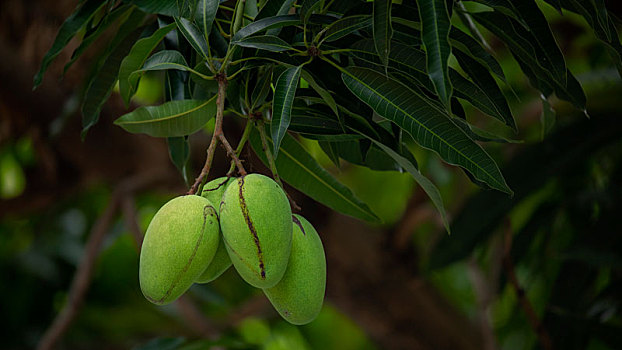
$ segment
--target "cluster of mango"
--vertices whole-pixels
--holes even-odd
[[[322,308],[326,281],[326,260],[321,240],[312,225],[302,216],[292,214],[287,196],[279,185],[268,177],[258,174],[250,174],[239,178],[219,178],[207,183],[202,190],[201,196],[189,195],[174,198],[161,207],[152,220],[146,232],[140,255],[139,274],[140,286],[145,297],[154,304],[164,305],[175,300],[191,287],[193,283],[207,283],[213,281],[233,265],[241,277],[252,286],[262,289],[274,307],[284,319],[293,324],[305,324],[312,321]]]

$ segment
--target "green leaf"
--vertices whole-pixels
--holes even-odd
[[[220,0],[198,0],[197,7],[196,19],[203,34],[204,39],[209,38],[209,35],[218,10]]]
[[[272,65],[268,67],[267,66],[258,80],[256,85],[251,95],[251,112],[255,111],[255,108],[262,105],[267,97],[271,90]]]
[[[302,66],[287,68],[279,77],[276,83],[275,87],[273,103],[273,114],[271,124],[271,134],[274,141],[274,158],[277,158],[281,141],[285,135],[291,120],[291,112],[294,99],[301,72]]]
[[[310,73],[306,70],[302,70],[301,75],[304,80],[308,82],[311,87],[317,92],[324,101],[331,109],[338,118],[340,117],[337,106],[336,102],[330,93],[325,89],[318,84]],[[343,121],[342,123],[340,119],[340,121],[343,126]]]
[[[452,121],[450,117],[406,86],[394,80],[387,78],[372,70],[361,68],[351,68],[342,73],[342,78],[347,87],[360,99],[374,109],[376,113],[394,122],[412,136],[421,146],[435,151],[449,164],[458,165],[469,171],[476,179],[485,183],[491,187],[507,193],[512,194],[494,160],[478,145],[474,142]]]
[[[556,114],[554,110],[548,100],[543,96],[541,96],[542,106],[542,112],[540,117],[541,127],[541,140],[544,140],[545,136],[549,134],[553,128],[556,120]]]
[[[120,27],[108,48],[103,55],[102,64],[98,66],[95,72],[88,83],[81,108],[83,129],[81,134],[82,138],[86,137],[88,130],[98,122],[101,109],[103,105],[110,95],[117,81],[117,78],[122,60],[127,55],[136,39],[140,36],[141,29],[136,29],[145,15],[139,11],[133,11],[128,20]]]
[[[448,62],[451,51],[451,47],[448,39],[451,26],[445,0],[420,0],[419,3],[420,16],[422,20],[422,39],[425,46],[427,57],[427,71],[441,101],[448,111],[450,110],[450,101],[452,93],[452,86],[449,78],[448,67]]]
[[[52,46],[43,57],[40,68],[34,77],[33,82],[33,89],[36,89],[41,83],[45,72],[51,63],[69,42],[91,19],[107,2],[99,0],[87,0],[74,12],[69,16],[61,26]]]
[[[356,15],[342,18],[334,22],[327,27],[326,27],[322,41],[323,42],[332,42],[337,40],[347,35],[356,31],[367,27],[371,25],[372,21],[370,15]]]
[[[158,106],[147,106],[138,108],[135,110],[122,116],[115,121],[115,124],[132,133],[143,133],[155,137],[176,137],[189,135],[201,129],[216,113],[216,96],[214,96],[206,101],[192,100],[180,100],[167,102]]]
[[[328,141],[319,141],[318,143],[320,147],[323,151],[337,168],[340,168],[340,161],[337,149],[335,143]]]
[[[255,18],[255,20],[258,20],[275,16],[287,14],[294,0],[267,0]]]
[[[201,73],[196,71],[188,66],[186,61],[180,52],[175,50],[162,50],[149,57],[142,68],[133,72],[128,79],[130,86],[136,86],[143,73],[147,71],[164,70],[172,69],[177,70],[190,72],[200,76],[201,77],[206,77]]]
[[[373,18],[372,29],[375,46],[378,54],[385,67],[388,65],[388,60],[390,49],[390,44],[393,33],[391,22],[391,8],[392,0],[373,0]]]
[[[429,197],[439,212],[443,223],[448,233],[451,233],[450,227],[447,215],[440,192],[436,186],[426,177],[420,173],[418,169],[407,159],[382,143],[370,138],[370,140],[392,158],[404,169],[410,173],[415,180]]]
[[[121,22],[125,21],[130,15],[133,9],[131,9],[129,5],[121,5],[104,16],[94,30],[88,31],[79,46],[74,51],[69,62],[63,68],[63,76],[78,58],[79,59],[84,52],[95,40],[101,36],[110,25],[116,22],[121,17]]]
[[[171,137],[167,138],[167,142],[169,151],[169,155],[171,160],[176,167],[181,173],[187,185],[188,183],[187,166],[190,156],[190,151],[188,137],[185,137]]]
[[[245,38],[239,41],[233,42],[234,45],[237,45],[242,47],[253,48],[275,52],[281,52],[293,49],[293,47],[289,44],[283,40],[276,36],[270,35],[263,35],[261,36],[254,36]]]
[[[242,28],[233,36],[232,41],[235,42],[241,41],[244,38],[259,32],[270,29],[300,24],[299,16],[293,15],[279,15],[258,20]]]
[[[306,23],[313,12],[316,11],[322,7],[323,1],[317,0],[304,0],[300,9],[300,17],[303,23]]]
[[[280,157],[276,161],[276,167],[280,177],[286,182],[313,199],[343,214],[371,222],[379,222],[378,217],[345,186],[338,181],[334,177],[318,164],[316,160],[290,135],[286,135],[282,141]],[[264,164],[268,164],[257,130],[253,130],[249,138],[251,145]],[[269,138],[269,144],[273,141]]]
[[[460,51],[468,55],[485,66],[502,80],[505,81],[505,75],[498,61],[489,53],[485,50],[479,42],[466,33],[456,27],[452,27],[449,35],[450,41],[453,47],[452,52]]]
[[[120,93],[127,107],[128,106],[131,98],[136,91],[137,85],[130,85],[129,80],[131,73],[141,68],[151,53],[165,36],[168,33],[175,28],[175,24],[172,23],[164,27],[160,28],[150,36],[139,40],[135,43],[130,52],[122,61],[119,72],[119,85]]]
[[[201,57],[209,62],[209,56],[210,58],[209,49],[209,45],[202,33],[196,25],[190,21],[185,18],[179,17],[175,17],[175,22],[179,30],[194,49]]]
[[[186,1],[158,0],[132,0],[127,2],[135,5],[144,12],[148,13],[164,15],[173,17],[183,15],[189,14],[189,8],[184,5],[189,4],[190,3]]]

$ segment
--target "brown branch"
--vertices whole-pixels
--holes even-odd
[[[241,175],[246,175],[246,172],[239,159],[233,150],[223,133],[222,128],[227,82],[227,77],[223,74],[218,74],[217,77],[218,83],[217,108],[214,133],[207,151],[206,161],[199,175],[187,193],[188,194],[196,194],[200,186],[204,183],[211,168],[217,143],[220,141],[226,149],[227,153],[233,160],[236,164]]]
[[[520,304],[527,317],[531,327],[536,334],[543,349],[548,350],[552,350],[553,348],[549,334],[543,326],[536,313],[533,306],[528,298],[527,298],[525,290],[522,288],[515,272],[515,268],[511,258],[512,236],[513,236],[510,219],[506,219],[505,242],[503,265],[510,282],[515,290]]]
[[[107,207],[95,223],[91,231],[86,247],[71,284],[68,295],[68,299],[62,310],[56,317],[39,342],[37,350],[47,350],[52,349],[68,329],[70,325],[77,315],[83,303],[93,275],[94,267],[104,239],[111,226],[122,203],[122,198],[135,191],[162,179],[166,178],[168,172],[148,172],[150,173],[139,174],[126,180],[119,185],[113,193]]]
[[[38,350],[47,350],[52,349],[57,342],[64,334],[68,329],[71,323],[76,317],[83,302],[85,294],[89,287],[96,259],[98,257],[101,245],[114,219],[120,204],[118,193],[114,193],[105,211],[98,219],[91,231],[84,254],[75,274],[69,292],[67,302],[61,311],[54,320],[41,339],[37,347]]]

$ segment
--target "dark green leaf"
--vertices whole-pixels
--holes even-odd
[[[393,33],[391,22],[391,8],[392,0],[374,0],[373,3],[373,26],[372,24],[374,43],[378,54],[385,67],[388,65],[388,60],[390,49],[390,44]]]
[[[212,25],[217,13],[220,0],[198,0],[197,7],[196,19],[203,34],[204,40],[207,40],[211,31]]]
[[[505,82],[505,75],[500,65],[496,59],[482,47],[480,43],[466,33],[456,27],[452,27],[449,35],[450,41],[453,47],[452,52],[459,51],[463,52],[484,65],[491,71]]]
[[[290,50],[294,48],[283,40],[276,36],[268,35],[263,35],[261,36],[254,36],[245,38],[239,41],[233,42],[234,44],[242,47],[253,48],[275,52],[280,52]]]
[[[332,42],[337,40],[347,35],[356,31],[367,27],[371,25],[372,21],[370,15],[358,15],[354,16],[349,16],[338,20],[329,25],[324,33],[324,37],[321,42]]]
[[[435,151],[448,163],[461,166],[470,172],[477,179],[496,189],[510,194],[512,193],[493,159],[478,145],[467,136],[462,129],[455,125],[450,117],[406,86],[394,80],[387,78],[372,70],[361,68],[351,68],[342,74],[342,78],[347,87],[360,99],[374,109],[376,113],[394,122],[409,133],[421,146]]]
[[[340,161],[338,153],[334,143],[329,141],[319,141],[318,143],[320,147],[323,151],[328,157],[334,165],[338,168],[340,167]]]
[[[148,106],[139,108],[118,118],[115,123],[123,128],[127,131],[134,133],[144,133],[156,137],[176,137],[189,135],[201,129],[216,113],[216,95],[207,101],[189,100],[170,101],[158,106]]]
[[[268,69],[268,66],[261,75],[251,95],[251,112],[255,110],[255,108],[262,105],[267,97],[271,90],[271,84],[272,68],[271,65]]]
[[[162,50],[153,55],[147,60],[142,68],[134,72],[129,76],[128,81],[131,86],[136,86],[140,77],[145,71],[166,70],[171,69],[189,72],[196,74],[202,77],[206,77],[204,75],[196,71],[188,66],[186,61],[179,51],[173,50]]]
[[[287,14],[294,0],[267,0],[265,4],[261,9],[255,18],[255,20],[258,20],[275,16]]]
[[[448,62],[451,51],[451,47],[448,39],[451,26],[445,0],[422,0],[418,2],[422,24],[422,39],[425,46],[427,58],[427,71],[434,85],[436,91],[441,101],[446,108],[450,111],[450,101],[452,93],[452,86],[449,78],[448,67]]]
[[[286,133],[290,123],[292,106],[300,76],[302,66],[287,68],[279,77],[275,85],[273,104],[273,114],[271,124],[271,134],[273,139],[275,140],[273,153],[275,159],[277,158],[280,145],[282,140]]]
[[[69,42],[91,19],[107,2],[99,0],[87,0],[74,12],[67,18],[60,28],[52,46],[45,55],[42,60],[40,69],[39,70],[34,77],[33,84],[33,89],[39,86],[43,78],[45,72],[50,64],[58,55]]]
[[[318,84],[310,73],[305,70],[302,70],[301,75],[304,80],[317,92],[324,101],[331,109],[338,118],[340,117],[337,106],[336,102],[330,93]]]
[[[175,17],[175,22],[179,30],[194,49],[201,57],[209,62],[210,53],[209,49],[209,45],[200,29],[196,25],[190,21],[184,18],[180,17]]]
[[[303,23],[306,23],[313,12],[321,8],[323,1],[317,0],[304,0],[300,9],[300,16]]]
[[[246,37],[265,30],[300,24],[299,16],[293,15],[281,15],[279,16],[269,17],[258,20],[242,28],[233,36],[232,41],[235,42],[239,41]]]
[[[315,159],[290,135],[286,135],[282,141],[280,157],[276,161],[276,165],[279,175],[283,180],[302,192],[317,201],[339,212],[367,221],[378,222],[378,217],[346,187],[338,181],[317,163]],[[267,161],[258,132],[254,129],[250,137],[250,142],[255,152],[266,165]],[[269,144],[273,141],[269,139]]]
[[[132,0],[127,2],[135,5],[144,12],[149,13],[164,15],[172,17],[189,14],[189,8],[187,5],[190,3],[186,1],[158,0]]]
[[[159,29],[150,36],[139,40],[135,43],[130,52],[122,61],[119,71],[119,85],[120,93],[126,105],[129,105],[130,100],[136,90],[137,86],[135,85],[130,85],[129,80],[131,73],[141,68],[151,53],[165,36],[166,34],[175,28],[175,24],[173,23]]]

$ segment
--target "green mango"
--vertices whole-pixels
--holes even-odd
[[[218,248],[214,257],[210,264],[205,269],[203,273],[196,279],[195,283],[207,283],[213,281],[225,272],[232,264],[228,254],[224,243],[221,234],[220,236]],[[201,196],[209,200],[219,208],[224,192],[229,184],[235,181],[235,178],[229,177],[222,177],[213,180],[205,184],[202,191]]]
[[[237,179],[227,187],[220,208],[220,224],[226,248],[234,266],[243,279],[252,286],[259,288],[268,288],[277,284],[285,272],[290,254],[292,233],[291,209],[286,195],[279,185],[270,178],[259,174],[250,174]]]
[[[263,289],[264,293],[281,316],[287,321],[296,325],[306,324],[314,320],[321,310],[324,298],[326,282],[326,263],[324,249],[319,236],[314,228],[306,219],[299,215],[292,215],[294,224],[291,253],[287,269],[284,276],[278,284],[271,288]]]
[[[217,250],[219,239],[219,226],[216,209],[210,201],[202,197],[194,195],[175,197],[159,209],[150,223],[146,232],[140,254],[139,271],[140,287],[145,297],[154,304],[164,305],[173,301],[186,291],[212,260]]]

